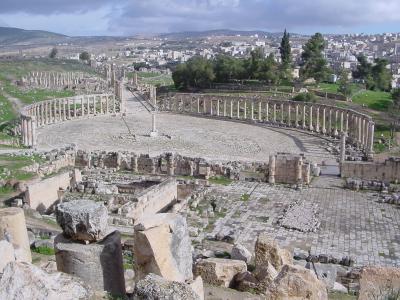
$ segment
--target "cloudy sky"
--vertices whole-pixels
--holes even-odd
[[[29,29],[39,29],[52,31],[69,35],[129,35],[139,33],[157,33],[215,29],[260,30],[279,32],[286,28],[291,32],[306,33],[312,33],[319,31],[325,33],[361,33],[400,32],[400,0],[0,0],[0,26],[8,26]]]

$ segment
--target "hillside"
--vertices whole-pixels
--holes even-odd
[[[26,30],[17,28],[5,27],[0,27],[0,45],[4,46],[17,45],[45,44],[45,43],[61,41],[69,37],[64,35],[50,32],[37,30]]]

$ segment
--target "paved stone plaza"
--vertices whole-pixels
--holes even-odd
[[[38,130],[38,149],[45,149],[59,148],[72,143],[85,150],[106,150],[111,151],[126,150],[153,155],[158,155],[167,151],[193,157],[201,157],[212,160],[268,161],[270,155],[278,152],[305,153],[307,158],[316,162],[335,159],[326,149],[329,142],[318,137],[299,131],[276,128],[265,128],[239,123],[163,113],[157,115],[157,128],[160,136],[153,138],[148,137],[151,130],[151,116],[140,103],[131,98],[127,103],[127,113],[123,120],[121,117],[99,116],[94,118],[81,120],[74,120],[47,126]]]
[[[222,186],[213,187],[217,200],[218,206],[223,208],[227,215],[217,220],[211,235],[233,235],[237,241],[246,245],[252,250],[258,233],[266,232],[277,240],[281,246],[297,251],[302,250],[306,252],[311,251],[311,255],[330,255],[339,259],[345,256],[354,257],[356,266],[369,265],[400,266],[400,238],[399,229],[400,211],[394,205],[379,203],[373,193],[352,191],[337,188],[340,184],[341,179],[334,179],[326,180],[322,177],[317,180],[315,186],[298,191],[282,186],[273,186],[262,183],[238,182],[226,187]],[[318,208],[316,216],[321,222],[320,227],[316,232],[301,232],[297,230],[289,230],[277,224],[278,217],[283,214],[285,207],[297,200],[312,204],[316,204]],[[249,201],[244,201],[240,197],[244,194],[250,194]],[[296,216],[300,224],[303,216]],[[317,182],[325,180],[323,184]],[[325,184],[325,188],[318,187]]]

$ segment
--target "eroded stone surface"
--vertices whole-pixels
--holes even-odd
[[[99,240],[106,235],[108,227],[108,212],[106,207],[102,204],[87,200],[77,200],[75,201],[67,202],[57,205],[56,210],[56,218],[58,223],[61,227],[65,235],[76,241],[87,241],[94,242]]]

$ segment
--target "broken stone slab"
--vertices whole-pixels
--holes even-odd
[[[138,221],[134,228],[135,229],[134,242],[135,264],[135,269],[137,276],[137,280],[143,279],[148,274],[152,273],[163,277],[168,280],[184,282],[193,278],[192,269],[192,251],[187,224],[185,218],[176,214],[157,214],[146,216]]]
[[[203,281],[200,275],[193,280],[194,281],[188,282],[189,285],[192,289],[199,297],[200,300],[204,300],[204,286]]]
[[[0,240],[5,240],[9,242],[13,245],[15,252],[16,257],[18,261],[26,262],[30,262],[32,261],[30,248],[30,244],[26,225],[24,211],[20,208],[9,207],[11,208],[6,208],[0,209]]]
[[[249,264],[252,257],[252,256],[251,252],[244,246],[240,244],[235,244],[232,249],[231,254],[231,258],[235,260],[241,260]]]
[[[61,234],[55,238],[55,253],[57,266],[57,270],[68,274],[72,274],[78,277],[98,291],[106,291],[117,296],[125,295],[125,287],[122,250],[120,233],[116,231],[107,236],[101,241],[86,245],[81,243],[77,243],[66,238]]]
[[[201,276],[204,282],[208,284],[216,286],[229,287],[233,284],[233,279],[237,273],[241,273],[247,271],[247,266],[245,262],[240,260],[236,260],[217,258],[209,258],[200,261],[196,263],[194,270],[194,276]]]
[[[65,300],[86,299],[90,299],[93,295],[93,290],[79,279],[70,275],[58,272],[50,274],[39,268],[31,264],[20,262],[11,262],[5,267],[4,272],[0,280],[0,299],[15,300],[25,299],[46,300],[52,300],[61,299]]]
[[[400,269],[392,267],[364,267],[361,272],[360,277],[360,282],[359,299],[392,299],[390,298],[397,299],[395,297],[400,290]]]
[[[108,226],[108,213],[107,209],[103,204],[88,200],[74,200],[76,201],[67,202],[57,205],[55,213],[57,222],[63,230],[65,235],[75,241],[84,241],[95,242],[103,238],[107,234]]]
[[[5,268],[8,263],[16,261],[15,260],[15,255],[14,248],[12,244],[5,240],[1,240],[0,243],[0,274],[3,273],[3,269]]]
[[[272,283],[266,286],[266,290],[264,292],[266,299],[275,300],[279,300],[283,299],[290,300],[304,299],[313,300],[328,300],[326,285],[321,281],[311,272],[303,267],[294,265],[284,265],[278,275]]]
[[[255,264],[256,268],[261,267],[270,263],[275,269],[279,272],[283,265],[287,264],[289,265],[293,264],[293,259],[291,253],[285,249],[281,249],[276,242],[265,234],[260,234],[257,239],[255,246]]]
[[[166,300],[170,299],[179,300],[199,300],[201,299],[196,293],[189,285],[182,282],[169,281],[164,278],[154,274],[148,274],[145,278],[141,280],[136,284],[133,299],[136,300]]]

